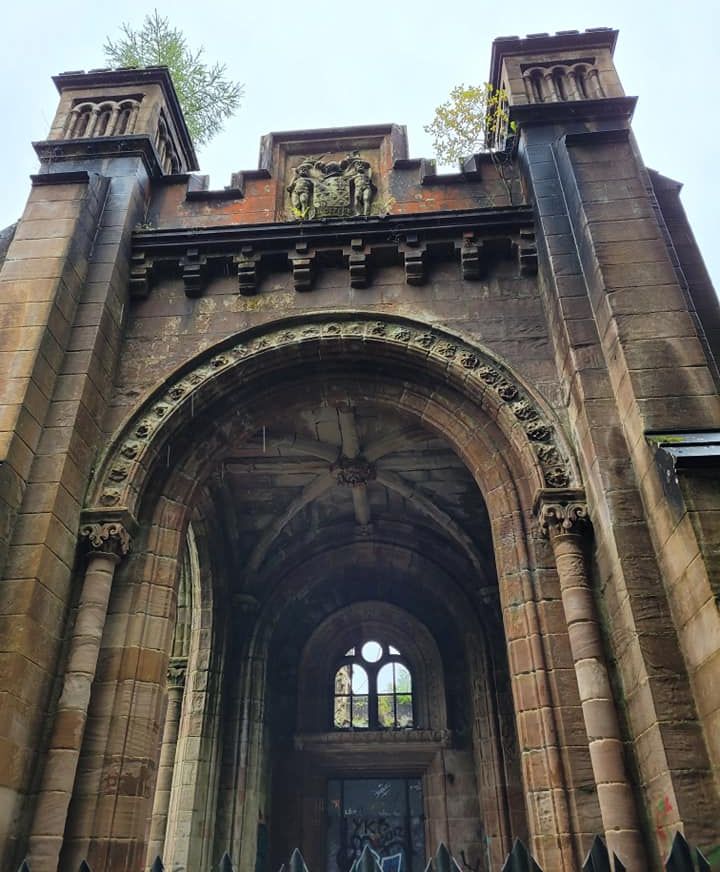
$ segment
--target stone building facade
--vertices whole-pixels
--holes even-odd
[[[442,840],[471,872],[498,869],[515,836],[525,840],[545,872],[577,870],[594,834],[601,833],[630,872],[659,868],[677,829],[711,855],[720,842],[720,493],[717,477],[719,308],[678,199],[678,184],[645,167],[629,126],[636,99],[625,96],[613,63],[614,30],[496,39],[489,80],[506,90],[517,132],[494,153],[470,156],[456,174],[437,175],[431,162],[409,158],[404,127],[387,125],[270,134],[262,139],[259,169],[236,173],[225,190],[208,190],[165,69],[65,73],[55,78],[61,101],[47,140],[34,144],[41,162],[22,220],[2,239],[0,538],[0,868],[10,870],[27,857],[31,870],[141,870],[160,853],[167,869],[208,870],[226,850],[240,870],[272,871],[299,845],[312,871],[345,872],[365,844],[390,868],[418,872]]]

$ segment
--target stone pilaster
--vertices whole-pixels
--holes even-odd
[[[168,700],[159,761],[146,864],[150,867],[156,856],[163,856],[170,804],[172,784],[181,717],[187,669],[187,657],[178,657],[171,660],[168,670]]]
[[[28,848],[30,866],[38,872],[55,872],[58,866],[68,808],[70,803],[86,723],[92,685],[95,675],[111,589],[116,566],[130,550],[131,540],[127,527],[120,520],[100,520],[80,526],[80,543],[87,551],[87,563],[74,626],[70,640],[62,690],[57,706],[53,728],[35,810]]]
[[[608,847],[617,854],[630,872],[639,872],[648,866],[630,778],[625,763],[619,720],[610,682],[599,621],[588,572],[586,553],[592,530],[583,493],[579,491],[547,491],[540,494],[535,505],[541,530],[550,540],[554,554],[564,610],[600,807]]]

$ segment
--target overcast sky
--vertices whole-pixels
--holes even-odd
[[[242,109],[219,136],[199,153],[202,171],[211,175],[211,188],[227,186],[232,171],[256,167],[260,135],[269,131],[386,122],[407,124],[412,157],[433,157],[429,139],[422,129],[454,84],[484,82],[488,77],[490,44],[495,36],[607,26],[621,30],[615,59],[626,93],[640,97],[633,125],[647,165],[684,183],[683,200],[708,267],[720,287],[720,250],[715,229],[720,189],[717,72],[720,8],[718,0],[661,3],[644,0],[549,1],[475,0],[471,3],[396,2],[326,0],[257,2],[158,0],[155,7],[185,32],[191,45],[205,46],[207,59],[227,62],[228,74],[246,84]],[[1,76],[3,195],[0,204],[0,228],[20,217],[29,188],[27,176],[38,168],[30,141],[45,139],[58,98],[50,77],[57,72],[105,66],[102,45],[107,34],[115,36],[123,20],[137,26],[154,4],[128,0],[114,6],[93,0],[15,2],[3,7]]]

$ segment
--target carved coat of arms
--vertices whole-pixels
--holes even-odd
[[[305,158],[293,170],[293,177],[288,187],[293,217],[303,219],[310,219],[318,217],[336,217],[369,216],[376,188],[372,180],[371,164],[354,151],[341,161]]]

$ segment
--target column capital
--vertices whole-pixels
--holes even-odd
[[[129,532],[121,522],[115,521],[95,522],[81,525],[79,533],[80,542],[84,545],[88,555],[101,554],[114,557],[120,560],[128,554],[131,549],[131,538]]]
[[[137,523],[131,513],[124,509],[106,510],[87,509],[82,512],[79,534],[79,541],[88,554],[103,554],[116,557],[119,561],[131,551],[132,536],[137,529]]]
[[[534,504],[534,509],[541,532],[548,537],[552,537],[562,534],[586,535],[590,533],[591,525],[584,491],[580,489],[544,489],[537,493]]]
[[[168,667],[167,678],[169,687],[180,688],[184,687],[187,670],[187,657],[176,657],[171,659]]]

